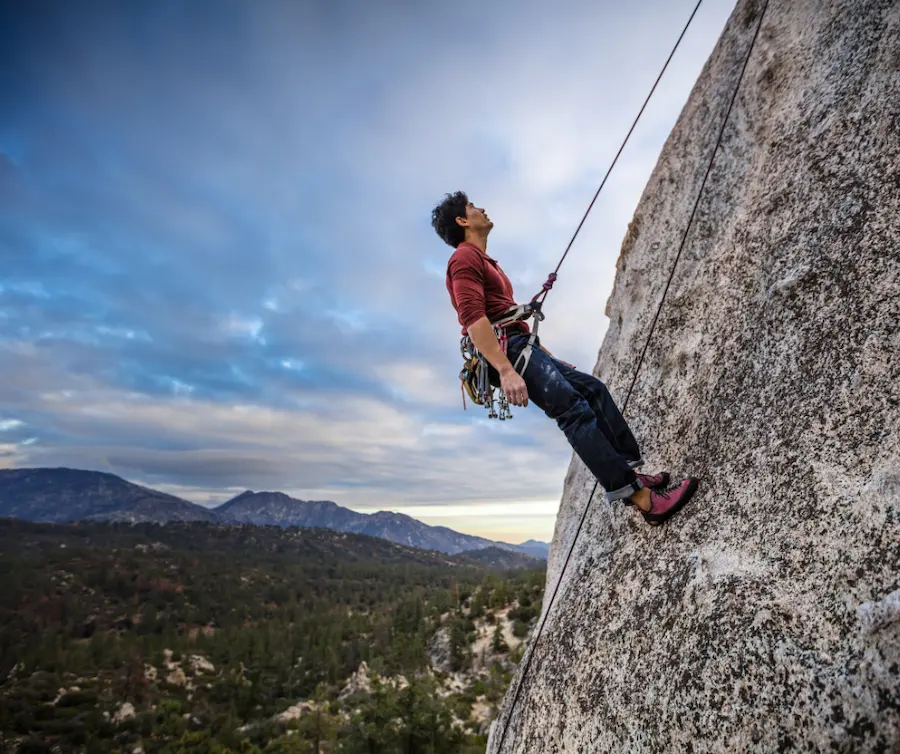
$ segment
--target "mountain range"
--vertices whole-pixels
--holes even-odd
[[[110,473],[66,468],[26,468],[0,470],[0,516],[37,522],[60,523],[76,521],[95,521],[160,524],[196,521],[216,523],[287,527],[320,528],[369,535],[407,546],[451,554],[488,548],[498,548],[544,559],[548,558],[549,544],[532,540],[516,545],[460,533],[445,527],[427,525],[407,515],[388,511],[366,514],[356,512],[330,501],[303,501],[279,492],[255,492],[248,490],[215,508],[207,508],[177,497],[130,482]]]

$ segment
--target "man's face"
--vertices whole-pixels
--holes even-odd
[[[464,227],[469,228],[476,232],[481,231],[489,232],[493,226],[493,222],[491,221],[483,208],[476,207],[473,203],[469,202],[466,207],[466,216],[457,220]]]

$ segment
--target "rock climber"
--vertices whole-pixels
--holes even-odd
[[[432,226],[443,241],[455,249],[448,261],[446,286],[463,332],[493,368],[492,383],[502,389],[511,405],[526,407],[530,399],[551,418],[555,420],[575,452],[603,487],[609,502],[621,500],[638,508],[646,522],[652,525],[661,524],[683,507],[696,491],[698,479],[688,477],[669,489],[670,476],[667,472],[651,475],[636,472],[644,464],[638,444],[603,381],[555,357],[536,338],[535,347],[521,376],[513,366],[532,333],[525,322],[518,321],[506,327],[506,352],[501,346],[492,324],[515,305],[511,283],[495,259],[486,254],[487,242],[493,223],[483,208],[476,207],[463,191],[447,194],[432,212]]]

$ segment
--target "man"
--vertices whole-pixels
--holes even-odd
[[[669,474],[644,475],[634,471],[643,465],[639,446],[605,385],[598,379],[556,358],[538,340],[523,375],[512,367],[530,337],[529,325],[520,321],[506,327],[507,343],[505,353],[495,334],[492,323],[515,305],[511,283],[495,260],[486,254],[487,240],[493,224],[484,210],[473,205],[463,191],[446,196],[432,211],[432,225],[441,239],[455,249],[448,262],[446,285],[463,331],[497,372],[501,388],[512,405],[526,407],[530,399],[551,418],[555,420],[574,450],[604,488],[608,502],[619,500],[635,505],[649,524],[657,526],[678,511],[694,495],[698,482],[690,477],[668,490]]]

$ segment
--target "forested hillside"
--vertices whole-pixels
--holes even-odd
[[[139,526],[87,524],[58,526],[0,520],[0,731],[6,751],[167,752],[483,752],[487,728],[522,650],[521,642],[539,612],[545,564],[518,556],[523,564],[538,568],[490,569],[475,558],[420,551],[370,537],[320,530],[222,526],[199,523]]]

